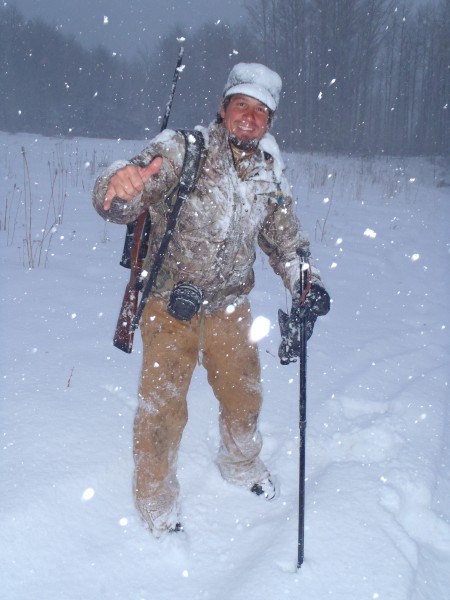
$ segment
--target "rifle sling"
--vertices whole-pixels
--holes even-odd
[[[149,277],[143,289],[141,299],[135,316],[134,316],[132,325],[133,331],[138,327],[141,317],[158,275],[166,254],[169,243],[176,225],[178,216],[183,202],[187,199],[194,189],[198,178],[204,146],[204,139],[202,133],[196,130],[188,131],[180,130],[185,139],[185,155],[175,202],[168,219],[166,229],[159,248],[157,252]]]

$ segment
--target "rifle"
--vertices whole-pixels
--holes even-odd
[[[120,263],[123,267],[131,269],[129,281],[125,290],[113,339],[113,346],[127,353],[132,353],[135,327],[133,323],[138,309],[138,298],[142,283],[141,278],[142,266],[148,251],[148,241],[151,225],[150,214],[146,211],[140,215],[136,221],[127,225],[127,229],[122,256]],[[179,74],[180,74],[184,51],[185,47],[181,46],[179,52],[170,93],[161,127],[161,132],[167,127]]]

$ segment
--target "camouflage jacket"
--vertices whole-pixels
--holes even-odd
[[[299,278],[299,259],[296,252],[298,247],[308,252],[309,242],[303,234],[293,208],[288,186],[282,174],[278,147],[269,133],[261,142],[257,152],[237,157],[230,148],[227,132],[221,125],[214,123],[207,128],[197,127],[204,134],[206,150],[196,188],[182,207],[153,295],[167,296],[175,282],[187,280],[200,288],[206,301],[205,310],[211,312],[235,303],[252,289],[254,282],[253,266],[256,256],[256,244],[268,255],[271,266],[291,292]],[[183,134],[165,129],[132,161],[116,161],[97,179],[93,194],[94,207],[104,219],[117,223],[126,223],[135,220],[143,210],[149,210],[152,222],[149,257],[155,256],[166,227],[167,219],[171,209],[170,192],[177,186],[183,161],[185,144]],[[148,164],[156,156],[161,156],[163,160],[161,171],[146,183],[145,191],[129,203],[115,197],[109,211],[103,210],[103,201],[109,180],[113,173],[130,163]],[[271,154],[262,150],[265,146],[276,151]],[[313,271],[313,277],[320,277]]]

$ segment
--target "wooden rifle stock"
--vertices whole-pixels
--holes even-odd
[[[119,315],[113,339],[113,343],[115,347],[127,353],[132,353],[134,337],[134,330],[133,321],[137,311],[138,305],[139,292],[141,284],[141,274],[144,257],[141,252],[141,246],[145,232],[146,219],[147,215],[144,212],[137,220],[134,225],[134,234],[131,255],[131,269],[130,278],[125,290]]]

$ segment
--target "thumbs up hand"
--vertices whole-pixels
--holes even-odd
[[[126,201],[130,201],[143,191],[146,182],[154,175],[160,171],[162,164],[162,157],[155,157],[148,166],[128,165],[117,171],[111,178],[105,196],[103,205],[105,210],[110,210],[112,200],[116,197]]]

